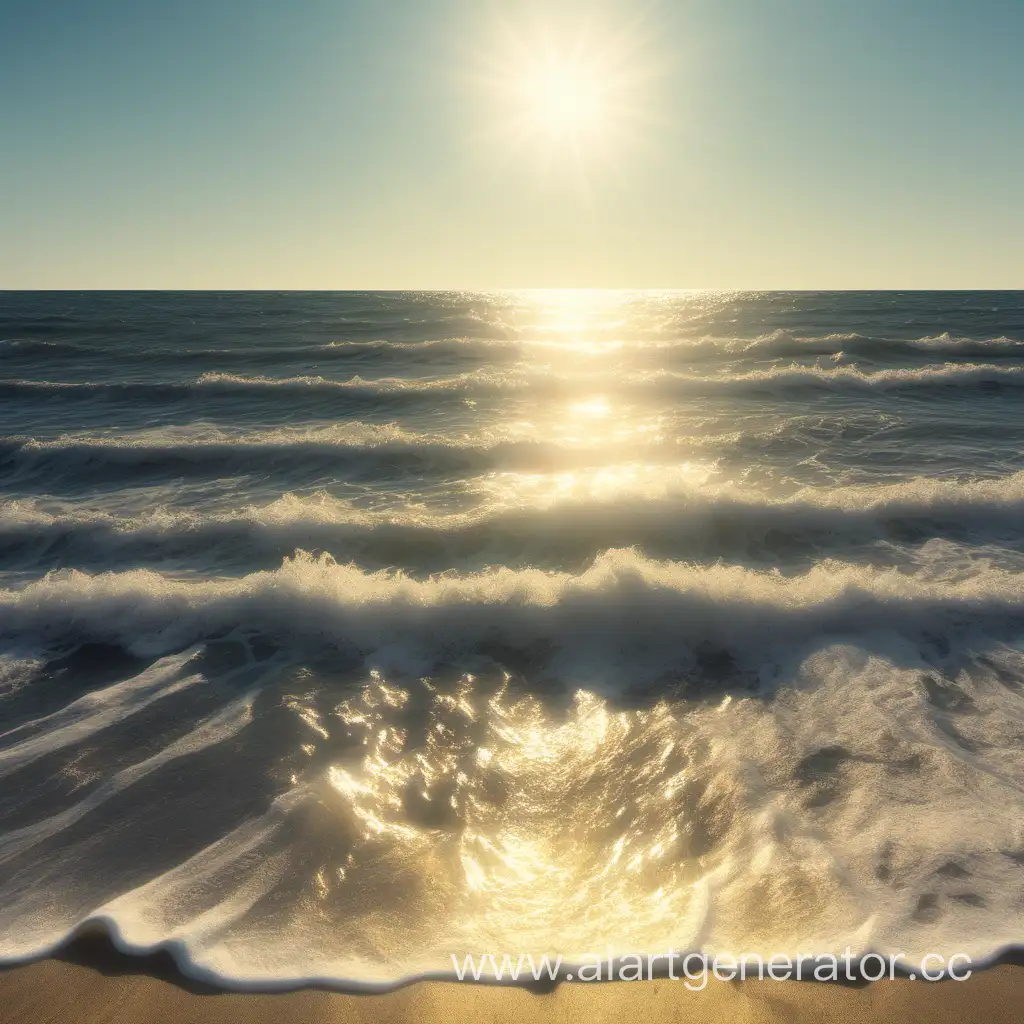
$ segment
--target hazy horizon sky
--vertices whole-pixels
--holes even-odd
[[[1017,0],[700,0],[638,4],[614,0],[488,3],[465,0],[307,0],[294,6],[266,0],[184,0],[163,6],[115,0],[0,0],[0,288],[444,288],[591,287],[654,288],[1024,288],[1024,4]],[[534,123],[548,108],[531,93],[541,57],[556,69],[579,58],[600,83],[600,114],[572,95],[554,133]]]

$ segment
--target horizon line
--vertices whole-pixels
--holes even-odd
[[[0,287],[0,295],[32,293],[62,293],[237,294],[367,294],[450,293],[507,294],[558,292],[602,293],[624,293],[635,292],[685,294],[716,293],[749,293],[764,292],[794,294],[852,293],[889,293],[893,294],[946,292],[953,293],[1024,293],[1023,284],[1012,286],[888,286],[882,287],[860,286],[847,287],[747,286],[712,287],[604,286],[505,286],[483,287],[460,286],[374,287],[282,287],[254,286],[250,287],[96,286],[77,287],[73,286]]]

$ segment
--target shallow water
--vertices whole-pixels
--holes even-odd
[[[169,944],[187,972],[239,987],[305,981],[376,984],[450,970],[452,953],[709,952],[993,952],[1024,939],[1024,295],[1019,293],[5,294],[0,310],[0,960],[41,956],[87,919],[109,920],[126,949]]]

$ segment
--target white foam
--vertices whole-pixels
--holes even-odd
[[[216,424],[199,422],[185,425],[148,428],[128,432],[120,431],[67,433],[53,440],[27,439],[22,447],[27,450],[49,451],[71,448],[94,449],[102,451],[143,449],[149,451],[214,448],[304,446],[373,446],[394,442],[411,443],[421,440],[421,435],[407,431],[396,423],[370,424],[359,421],[343,421],[310,426],[282,427],[270,430],[230,431]]]
[[[266,387],[294,387],[331,388],[369,391],[375,393],[408,392],[440,392],[465,390],[471,388],[491,388],[499,390],[510,390],[524,386],[525,382],[520,376],[488,370],[477,370],[455,375],[431,378],[421,377],[396,377],[365,379],[357,375],[345,380],[330,379],[319,375],[308,375],[289,377],[277,377],[242,375],[223,372],[210,372],[202,374],[195,382],[199,386],[228,385]]]
[[[28,737],[0,750],[0,778],[41,757],[77,743],[157,701],[201,681],[199,675],[181,676],[181,670],[195,655],[195,649],[181,654],[165,657],[134,677],[106,688],[88,693],[54,714],[22,724],[0,734],[0,743],[16,738],[24,733],[31,733]]]
[[[153,755],[106,778],[84,798],[76,804],[41,821],[0,835],[0,863],[68,829],[114,796],[175,760],[190,756],[226,740],[240,732],[251,719],[253,704],[257,691],[253,690],[232,702],[227,707],[205,719],[186,735]],[[87,733],[84,729],[73,736],[61,731],[46,734],[46,752],[50,753],[100,731],[146,705],[135,701],[130,707],[122,707],[120,714],[107,716],[103,721],[92,716]],[[0,751],[0,776],[4,773],[4,751]],[[164,690],[152,699],[169,695],[169,690]],[[117,694],[123,699],[127,691],[120,689]],[[17,767],[25,763],[24,758]],[[108,692],[108,699],[114,696]]]
[[[1016,386],[1024,384],[1024,367],[1013,365],[950,363],[865,371],[853,365],[826,367],[794,363],[789,365],[739,372],[724,372],[716,376],[702,376],[663,370],[634,375],[632,380],[639,384],[671,385],[675,387],[744,389],[752,387],[789,388],[796,386],[820,386],[835,389],[889,389],[920,386],[964,386],[988,383]]]

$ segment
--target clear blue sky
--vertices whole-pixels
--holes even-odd
[[[677,0],[659,3],[514,0],[174,0],[0,0],[0,287],[390,288],[609,287],[1024,287],[1024,2],[1019,0]],[[554,38],[557,62],[585,31],[588,49],[616,73],[604,137],[569,146],[538,131],[514,138],[507,88],[529,73],[531,50]]]

